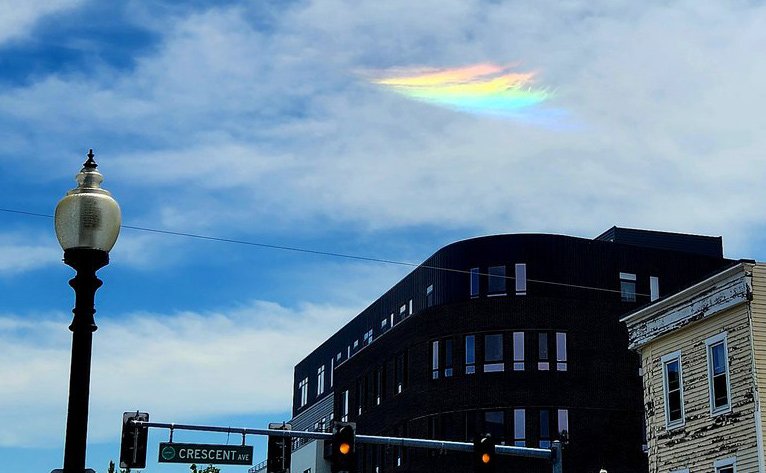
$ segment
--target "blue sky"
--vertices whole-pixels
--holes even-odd
[[[447,242],[482,234],[514,232],[551,232],[593,237],[613,225],[724,236],[727,257],[764,259],[763,216],[766,144],[761,115],[766,106],[766,66],[760,54],[766,41],[766,7],[760,2],[569,2],[307,0],[292,2],[125,2],[5,0],[0,11],[0,208],[50,215],[92,147],[108,188],[119,201],[127,225],[418,263]],[[289,418],[293,364],[398,280],[408,268],[123,229],[101,278],[106,282],[97,295],[88,466],[102,472],[117,455],[122,411],[141,408],[159,421],[259,427]],[[0,455],[7,469],[24,473],[61,468],[73,297],[50,219],[0,211]],[[551,103],[568,117],[560,126],[463,113],[408,99],[365,81],[363,71],[412,67],[452,68],[481,63],[510,64],[536,72],[541,85],[555,92]],[[148,472],[188,472],[184,465],[156,465],[156,445],[167,434],[157,432],[150,443]],[[182,439],[226,442],[225,436],[188,436]]]

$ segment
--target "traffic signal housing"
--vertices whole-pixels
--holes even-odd
[[[349,424],[336,424],[332,439],[331,472],[336,473],[345,472],[354,473],[356,469],[355,454],[355,430],[353,425]]]
[[[268,439],[267,456],[267,473],[284,473],[289,471],[291,462],[291,449],[292,437],[276,436],[269,435]],[[269,429],[276,430],[291,430],[290,424],[269,424]]]
[[[131,421],[139,421],[148,422],[149,418],[149,413],[135,412],[125,412],[123,416],[120,456],[120,468],[141,469],[146,468],[146,459],[148,436],[148,427],[135,425]]]
[[[495,468],[495,440],[488,434],[474,439],[474,469],[475,473],[492,473]]]

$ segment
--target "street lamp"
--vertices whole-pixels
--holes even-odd
[[[100,187],[104,177],[98,172],[92,148],[81,171],[76,175],[77,187],[69,191],[65,197],[59,201],[55,211],[55,231],[64,253],[64,262],[76,271],[76,276],[68,282],[75,292],[75,304],[73,321],[69,328],[73,333],[68,406],[63,473],[83,473],[85,468],[89,391],[93,332],[97,329],[94,318],[94,302],[96,290],[103,284],[96,276],[96,271],[109,263],[108,253],[117,241],[121,223],[121,213],[118,205],[109,192]]]

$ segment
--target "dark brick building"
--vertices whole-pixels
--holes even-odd
[[[629,351],[626,330],[619,316],[665,294],[670,294],[733,262],[723,258],[721,238],[613,228],[593,240],[559,235],[537,234],[497,235],[458,241],[439,250],[295,366],[295,388],[292,425],[297,429],[326,429],[332,420],[356,421],[358,433],[469,441],[478,433],[490,433],[504,444],[546,448],[565,431],[569,441],[565,452],[564,469],[569,472],[597,472],[600,468],[628,473],[645,471],[641,380],[637,356]],[[358,456],[360,471],[379,472],[471,471],[470,455],[422,450],[360,446]],[[538,461],[500,457],[507,466],[523,467],[525,471],[549,471],[549,466]]]

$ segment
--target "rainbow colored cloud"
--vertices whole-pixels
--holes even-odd
[[[535,87],[535,72],[514,72],[511,66],[500,66],[492,64],[480,64],[465,67],[448,69],[420,68],[394,69],[372,72],[371,82],[385,87],[410,98],[464,112],[495,115],[518,118],[532,118],[550,115],[551,109],[541,113],[538,107],[553,96],[549,89]]]

